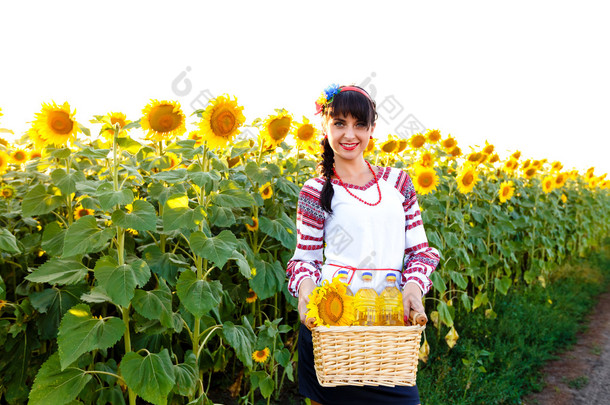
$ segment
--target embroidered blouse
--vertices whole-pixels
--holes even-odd
[[[297,298],[300,284],[305,278],[311,278],[318,285],[324,280],[330,280],[343,268],[347,270],[350,287],[354,294],[362,286],[361,273],[371,269],[382,270],[373,272],[373,285],[379,294],[383,290],[385,275],[390,272],[396,275],[401,289],[408,283],[418,283],[424,295],[431,287],[430,275],[439,263],[439,252],[428,244],[413,184],[408,174],[399,168],[383,167],[376,174],[382,196],[381,203],[375,206],[368,206],[349,195],[336,179],[332,179],[334,192],[331,204],[332,214],[325,213],[320,204],[320,193],[326,180],[322,176],[307,180],[300,191],[297,208],[297,245],[294,254],[287,264],[288,291]],[[369,202],[377,201],[378,195],[374,179],[363,186],[346,184],[352,193]]]

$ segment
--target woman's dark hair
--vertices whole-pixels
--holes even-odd
[[[374,125],[377,118],[376,105],[372,98],[366,96],[356,91],[341,91],[333,97],[332,102],[322,108],[322,120],[326,123],[332,118],[339,116],[346,116],[351,115],[359,121],[365,122],[369,128]],[[323,148],[322,157],[322,161],[318,163],[317,170],[326,180],[321,191],[320,200],[322,209],[332,215],[331,203],[334,192],[331,179],[333,174],[334,158],[334,152],[326,136],[325,136],[321,143]]]

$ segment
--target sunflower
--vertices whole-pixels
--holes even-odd
[[[483,155],[479,152],[471,152],[467,157],[468,162],[474,163],[478,163],[481,158],[481,155]]]
[[[277,111],[277,115],[270,115],[263,123],[260,135],[265,141],[269,148],[276,148],[286,137],[292,126],[292,115],[283,109]]]
[[[408,140],[400,138],[397,138],[398,145],[397,146],[395,153],[400,153],[404,151],[408,145]]]
[[[412,148],[416,149],[420,148],[425,144],[426,140],[425,136],[420,133],[417,133],[410,138],[409,142]]]
[[[82,207],[82,205],[80,205],[75,209],[74,214],[74,218],[77,220],[85,216],[94,214],[94,210]]]
[[[34,147],[37,149],[41,149],[48,143],[47,140],[37,128],[33,127],[27,131],[27,135],[30,140],[34,143]]]
[[[435,170],[432,168],[420,166],[416,170],[415,181],[413,182],[415,189],[418,194],[424,195],[429,193],[435,190],[438,184],[438,177]]]
[[[347,285],[342,283],[337,276],[330,284],[327,279],[311,293],[309,302],[307,305],[307,318],[313,318],[316,326],[324,325],[325,326],[351,326],[354,320],[354,297],[347,294]]]
[[[246,298],[246,303],[251,303],[255,302],[257,298],[257,294],[250,288],[248,292],[248,296]]]
[[[549,193],[554,190],[554,178],[549,176],[546,176],[542,181],[542,187],[544,192],[548,194]]]
[[[9,156],[4,151],[0,150],[0,173],[5,171],[5,170],[7,167],[9,160]]]
[[[457,142],[450,134],[447,139],[441,141],[441,145],[445,150],[449,151],[453,149],[453,148],[457,146]]]
[[[514,188],[513,184],[510,180],[509,182],[502,182],[500,186],[499,193],[499,199],[500,203],[503,203],[510,199],[511,199],[514,194]]]
[[[465,165],[460,172],[457,177],[458,189],[461,193],[466,194],[472,191],[476,182],[479,180],[478,175],[476,171],[472,165]]]
[[[10,153],[10,159],[12,163],[20,165],[21,164],[28,160],[28,152],[22,149],[16,149]]]
[[[364,153],[365,154],[371,153],[375,148],[375,144],[376,140],[375,138],[370,138]]]
[[[102,134],[105,138],[109,140],[113,140],[114,134],[114,126],[118,123],[120,128],[119,137],[125,137],[127,132],[122,129],[132,121],[126,120],[126,114],[119,112],[111,112],[105,117],[110,121],[111,125],[105,124],[102,128]]]
[[[268,182],[261,186],[260,191],[261,195],[263,199],[269,199],[273,194],[273,190],[270,183]]]
[[[454,146],[449,152],[450,157],[452,158],[456,158],[462,155],[462,152],[460,147],[458,146]]]
[[[392,154],[396,152],[398,146],[398,142],[394,138],[392,135],[388,135],[388,136],[387,140],[380,144],[379,148],[382,155],[388,155]]]
[[[29,156],[30,160],[39,159],[43,158],[42,157],[42,152],[39,150],[31,150]]]
[[[537,168],[535,169],[540,169],[542,166],[542,161],[538,160],[534,160],[533,162],[532,160],[531,166]]]
[[[203,137],[202,137],[200,132],[198,131],[190,131],[188,135],[188,139],[190,140],[194,140],[195,142],[194,148],[202,145],[203,143]]]
[[[428,130],[426,134],[427,141],[430,143],[434,144],[438,142],[441,138],[441,134],[439,130],[437,129],[433,129],[435,130]]]
[[[318,135],[318,131],[310,122],[304,115],[302,123],[296,123],[295,129],[293,133],[296,144],[299,149],[304,149],[308,143],[315,143]]]
[[[422,153],[421,157],[418,164],[424,167],[430,168],[434,166],[434,157],[432,153],[428,151],[424,151],[426,152]]]
[[[565,204],[567,201],[567,196],[564,194],[562,194],[561,197],[561,201]]]
[[[554,179],[554,188],[559,188],[563,187],[568,177],[566,173],[558,173],[556,177]]]
[[[525,169],[523,173],[525,178],[528,179],[529,179],[533,178],[537,171],[537,169],[536,168],[532,166],[533,167],[527,167],[529,168]]]
[[[503,167],[502,170],[509,174],[515,171],[518,166],[518,161],[512,157],[510,159],[505,162]]]
[[[74,118],[75,111],[71,113],[69,104],[66,101],[62,106],[58,106],[55,102],[49,104],[43,103],[42,111],[36,114],[36,119],[33,124],[35,128],[39,133],[38,136],[45,139],[45,143],[49,143],[59,147],[65,145],[70,141],[74,141],[79,128],[77,123]]]
[[[558,161],[556,161],[552,163],[551,171],[555,172],[559,172],[563,167],[562,163]]]
[[[496,153],[494,153],[489,159],[489,163],[493,164],[494,163],[498,162],[500,159],[498,154]]]
[[[207,141],[207,146],[213,149],[220,147],[226,147],[239,132],[239,128],[244,124],[245,120],[243,113],[243,106],[238,106],[237,99],[234,95],[232,100],[228,94],[223,94],[212,100],[203,113],[199,126],[202,138]]]
[[[486,145],[483,149],[483,153],[490,155],[494,152],[495,148],[494,145],[490,144],[486,141],[485,140]]]
[[[588,184],[589,188],[594,189],[600,184],[599,180],[597,177],[593,177],[588,180]]]
[[[257,362],[258,363],[264,363],[268,358],[270,354],[270,350],[267,346],[262,350],[254,351],[252,355],[253,360]]]
[[[486,153],[482,152],[480,154],[479,160],[478,158],[477,164],[481,164],[485,162],[486,162],[489,157],[490,156]]]
[[[4,185],[0,190],[0,194],[3,198],[8,199],[12,199],[15,195],[16,191],[14,187],[10,185]]]
[[[510,156],[516,160],[519,160],[521,156],[521,152],[517,150],[518,151],[516,151]]]
[[[259,223],[258,218],[257,218],[253,216],[252,219],[253,223],[252,225],[248,224],[245,224],[246,227],[248,231],[252,231],[253,232],[258,230]]]
[[[157,141],[170,140],[185,133],[186,132],[185,121],[185,116],[181,109],[180,104],[175,101],[159,101],[153,99],[142,111],[143,116],[141,120],[141,130],[148,131],[145,139]]]

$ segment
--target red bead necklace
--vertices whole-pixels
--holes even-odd
[[[380,188],[377,179],[377,177],[371,166],[369,162],[365,160],[372,174],[373,174],[378,193],[379,199],[376,203],[370,203],[366,201],[351,193],[347,187],[345,185],[338,174],[337,173],[334,167],[333,168],[333,172],[345,190],[353,197],[365,204],[370,206],[374,206],[378,205],[381,201],[381,197],[382,199]]]

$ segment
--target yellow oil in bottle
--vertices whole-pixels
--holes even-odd
[[[396,285],[396,276],[391,273],[386,274],[385,287],[379,296],[379,325],[386,326],[404,326],[404,311],[402,299],[402,294]]]
[[[372,285],[372,273],[368,272],[362,273],[362,279],[364,283],[364,286],[356,292],[354,299],[355,305],[355,320],[354,325],[363,326],[373,326],[377,324],[377,303],[378,295]]]

